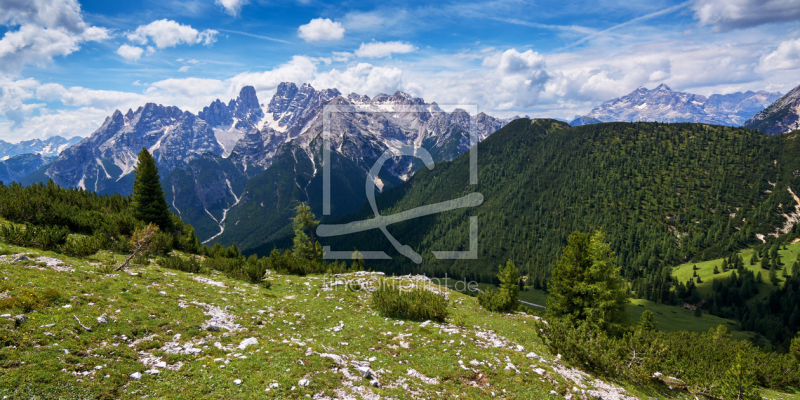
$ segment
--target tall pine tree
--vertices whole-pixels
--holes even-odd
[[[131,206],[134,217],[147,223],[154,223],[163,231],[168,232],[172,231],[173,226],[169,209],[165,199],[163,190],[160,184],[158,171],[155,161],[146,148],[143,148],[138,155],[138,162],[135,172],[135,177],[133,187],[133,194]]]

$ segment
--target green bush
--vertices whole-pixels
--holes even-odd
[[[381,281],[377,290],[372,293],[371,300],[372,307],[385,317],[415,320],[431,320],[443,323],[448,314],[447,303],[445,297],[434,293],[424,288],[416,287],[409,290],[403,289],[395,283],[385,281]]]
[[[86,257],[95,254],[100,248],[100,242],[97,237],[89,236],[71,236],[66,241],[59,249],[61,253],[76,257]]]
[[[139,265],[150,265],[150,258],[145,254],[140,254],[131,259],[130,263],[132,264]]]
[[[485,309],[492,312],[508,312],[517,308],[518,304],[514,301],[509,293],[502,291],[500,291],[490,288],[478,295],[478,303]]]
[[[22,289],[17,293],[6,298],[0,299],[0,310],[8,310],[6,309],[17,310],[26,313],[36,310],[40,310],[46,306],[46,303],[39,298],[35,293]]]
[[[21,226],[7,224],[0,227],[0,237],[7,243],[25,247],[33,247],[45,250],[53,250],[66,241],[69,231],[66,227],[59,226],[41,227],[31,225]]]
[[[61,292],[54,288],[47,288],[42,294],[41,299],[51,305],[59,305],[65,302],[66,299],[62,296]]]
[[[203,269],[203,265],[195,258],[184,259],[184,258],[176,256],[170,256],[162,259],[159,262],[160,265],[165,268],[170,269],[193,273],[200,273]]]
[[[272,282],[269,280],[263,280],[262,282],[261,280],[261,285],[263,288],[268,290],[271,289],[272,285]]]
[[[148,248],[151,252],[164,255],[172,251],[173,247],[173,237],[169,232],[158,231],[151,240]]]

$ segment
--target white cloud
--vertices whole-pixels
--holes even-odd
[[[761,59],[759,65],[759,71],[766,72],[770,71],[800,68],[800,38],[792,40],[789,40],[781,42],[777,49]]]
[[[333,61],[342,62],[346,62],[355,55],[352,54],[354,53],[344,52],[333,52],[333,58],[332,56]]]
[[[88,26],[82,19],[80,5],[74,0],[34,0],[30,1],[14,0],[0,0],[0,23],[9,27],[0,41],[0,72],[19,74],[27,64],[46,65],[56,56],[66,56],[78,50],[82,42],[103,40],[109,37],[109,32],[104,28]],[[16,31],[11,28],[19,26]]]
[[[395,67],[377,67],[367,63],[360,63],[355,66],[348,68],[344,71],[333,70],[317,74],[316,78],[312,81],[312,85],[316,88],[336,88],[345,94],[353,92],[373,96],[379,93],[392,93],[402,89],[403,85],[403,72],[399,69]]]
[[[215,3],[223,7],[228,14],[234,17],[238,16],[243,6],[249,3],[249,0],[215,0]]]
[[[135,46],[131,46],[126,44],[122,44],[118,49],[117,52],[118,55],[122,56],[125,60],[134,62],[139,60],[143,53],[144,53],[144,49]]]
[[[389,42],[380,42],[362,43],[360,47],[355,51],[355,55],[359,57],[374,58],[378,58],[391,56],[392,53],[409,53],[417,50],[417,48],[410,44],[397,41],[393,41]]]
[[[345,30],[341,23],[326,19],[318,18],[312,20],[307,24],[300,26],[298,30],[298,36],[306,41],[338,40],[343,38]]]
[[[768,23],[790,21],[800,19],[800,2],[793,0],[696,0],[692,6],[695,13],[695,18],[699,20],[700,24],[712,26],[717,31],[725,31],[750,27]]]
[[[55,28],[61,28],[73,34],[81,34],[87,27],[82,17],[80,6],[76,0],[0,0],[0,23],[14,26],[21,25],[36,25]]]
[[[195,78],[184,78],[178,79],[172,78],[152,83],[147,93],[156,93],[159,89],[167,93],[160,93],[163,95],[176,95],[189,98],[194,97],[225,92],[227,85],[222,81],[214,79]]]
[[[177,70],[179,71],[177,72],[188,72],[190,68],[189,66],[183,66]]]
[[[489,56],[484,59],[483,65],[494,67],[494,71],[487,77],[498,88],[495,100],[496,108],[501,109],[527,108],[536,105],[540,94],[550,77],[546,70],[546,65],[544,57],[538,53],[530,50],[521,53],[515,49],[510,49],[500,53]]]
[[[247,85],[252,85],[258,91],[271,91],[276,89],[281,82],[293,82],[297,83],[308,82],[312,80],[317,68],[315,63],[309,58],[304,56],[293,56],[292,60],[269,71],[240,73],[229,80],[230,84],[230,93],[237,93],[240,88]]]
[[[171,47],[184,43],[190,45],[201,43],[207,46],[213,44],[216,40],[217,31],[208,29],[207,30],[199,31],[187,25],[183,25],[171,20],[161,19],[146,25],[139,26],[135,31],[126,34],[129,41],[144,45],[151,41],[160,49]]]
[[[42,104],[26,104],[22,102],[34,98],[32,90],[39,85],[39,82],[33,79],[13,80],[6,78],[0,78],[0,113],[4,115],[12,123],[11,128],[18,128],[24,121],[25,115],[42,106]]]

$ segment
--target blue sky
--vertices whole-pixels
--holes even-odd
[[[588,112],[593,106],[643,86],[652,88],[663,82],[675,89],[706,95],[748,90],[787,91],[800,83],[800,2],[795,0],[583,1],[380,2],[358,1],[331,3],[314,1],[218,0],[118,2],[63,0],[0,0],[0,139],[12,141],[57,135],[90,135],[114,109],[135,108],[151,101],[196,112],[217,98],[227,101],[244,85],[255,85],[260,100],[267,104],[278,83],[286,81],[371,95],[401,90],[431,102],[477,104],[481,110],[496,116],[524,115],[569,119]]]

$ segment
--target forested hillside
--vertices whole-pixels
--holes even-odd
[[[449,163],[438,163],[433,171],[422,170],[406,183],[377,196],[383,216],[479,191],[486,200],[479,207],[448,212],[392,225],[388,229],[403,244],[407,244],[424,256],[420,266],[398,255],[395,260],[372,264],[373,268],[396,273],[417,272],[492,281],[495,267],[510,258],[533,280],[545,280],[568,235],[574,231],[604,230],[623,269],[622,276],[632,281],[646,277],[651,281],[669,276],[664,267],[728,254],[737,249],[761,243],[755,234],[769,234],[784,226],[795,205],[790,188],[799,186],[796,133],[771,138],[754,130],[699,124],[611,123],[572,127],[556,120],[515,120],[478,145],[479,184],[468,186],[468,155],[464,155]],[[397,256],[389,241],[371,231],[345,237],[321,239],[334,250],[383,250]],[[468,250],[469,216],[479,216],[479,256],[477,260],[434,260],[431,250]],[[283,242],[268,242],[256,251],[264,255]],[[350,221],[372,217],[367,207]]]

